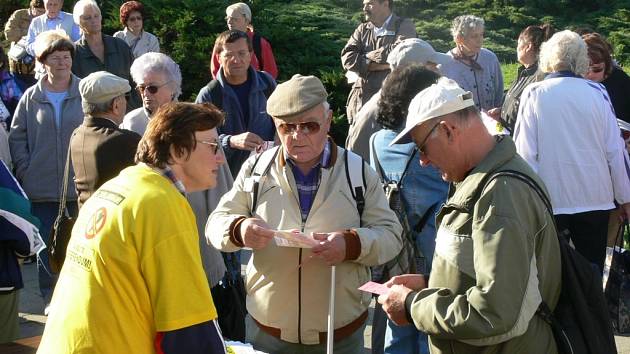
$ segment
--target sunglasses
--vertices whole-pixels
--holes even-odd
[[[160,85],[150,85],[146,86],[142,84],[138,85],[137,85],[136,89],[142,94],[145,90],[152,94],[156,94],[159,90],[162,87],[170,83],[172,81],[168,81]]]
[[[422,155],[426,155],[425,149],[429,138],[433,133],[436,128],[440,125],[441,121],[440,121],[436,123],[425,137],[420,145],[418,145],[418,150]]]
[[[210,146],[212,152],[216,155],[220,149],[222,151],[221,145],[217,142],[213,142],[201,140],[196,140],[196,142],[209,146]]]
[[[319,132],[321,127],[320,123],[312,121],[308,122],[298,123],[282,123],[278,125],[278,131],[283,134],[294,134],[299,129],[303,134],[307,135],[311,134],[315,134]]]

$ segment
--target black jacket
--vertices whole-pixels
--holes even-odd
[[[137,133],[127,130],[121,129],[111,120],[103,118],[85,117],[84,122],[74,132],[70,142],[71,156],[72,165],[75,172],[75,185],[77,190],[79,207],[105,182],[114,177],[123,169],[134,164],[134,158],[138,144],[141,138]]]

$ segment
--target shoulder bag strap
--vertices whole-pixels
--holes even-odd
[[[61,217],[64,212],[66,216],[69,217],[69,213],[66,207],[67,191],[68,186],[69,170],[70,161],[71,157],[70,153],[71,151],[70,146],[68,146],[68,150],[66,158],[63,181],[62,192],[57,219],[61,218]]]

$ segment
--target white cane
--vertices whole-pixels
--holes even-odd
[[[331,268],[331,280],[330,293],[329,306],[327,334],[327,354],[333,354],[334,334],[334,311],[335,289],[335,271],[336,267],[333,265]]]

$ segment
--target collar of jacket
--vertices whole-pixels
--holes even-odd
[[[497,142],[495,146],[481,162],[470,171],[463,181],[451,184],[447,204],[459,208],[470,210],[474,209],[475,197],[477,194],[477,190],[484,187],[482,183],[487,176],[499,170],[501,166],[511,160],[516,154],[516,148],[512,139],[508,136],[495,136]]]
[[[538,69],[538,62],[535,63],[528,67],[526,67],[523,65],[521,65],[518,69],[518,75],[516,76],[520,76],[521,74],[525,74],[528,76],[530,76],[534,74]]]
[[[250,92],[260,91],[264,91],[268,88],[264,81],[258,76],[264,74],[255,70],[250,64],[248,71],[248,80],[251,80]],[[217,79],[222,87],[225,88],[230,87],[227,85],[227,81],[224,75],[223,67],[220,67],[217,77]]]
[[[389,31],[395,31],[395,25],[399,18],[399,16],[397,15],[392,11],[389,18],[389,22],[384,23],[383,26]],[[373,31],[375,28],[374,24],[371,22],[367,21],[366,23],[366,27]]]
[[[44,91],[43,82],[48,77],[46,75],[40,79],[35,85],[33,93],[33,99],[39,102],[44,102],[48,103],[50,102],[46,96]],[[67,95],[65,99],[66,100],[73,98],[78,97],[80,98],[79,85],[80,78],[79,78],[73,74],[71,74],[70,84],[67,91]]]
[[[582,78],[582,77],[572,72],[572,71],[567,70],[565,71],[559,71],[547,74],[545,77],[545,80],[549,79],[558,78],[564,78],[568,77],[573,78]]]
[[[101,127],[114,129],[118,129],[118,125],[111,120],[107,118],[101,117],[97,117],[87,116],[84,118],[84,122],[83,124],[87,127]]]
[[[322,166],[327,169],[328,169],[335,165],[337,157],[337,146],[333,140],[332,137],[328,136],[328,139],[327,144],[330,144],[331,153],[330,158],[330,160],[327,166]],[[281,151],[278,162],[279,162],[279,166],[284,167],[286,164],[285,154],[284,150],[281,145],[282,150],[284,151]],[[321,155],[320,158],[321,160]]]
[[[116,43],[116,39],[113,37],[102,33],[101,35],[105,51],[105,55],[110,54],[118,54]],[[96,57],[89,47],[84,35],[82,35],[80,39],[76,43],[77,49],[81,48],[86,53],[88,53],[83,56],[88,57]],[[77,60],[76,55],[76,51],[74,60]]]

